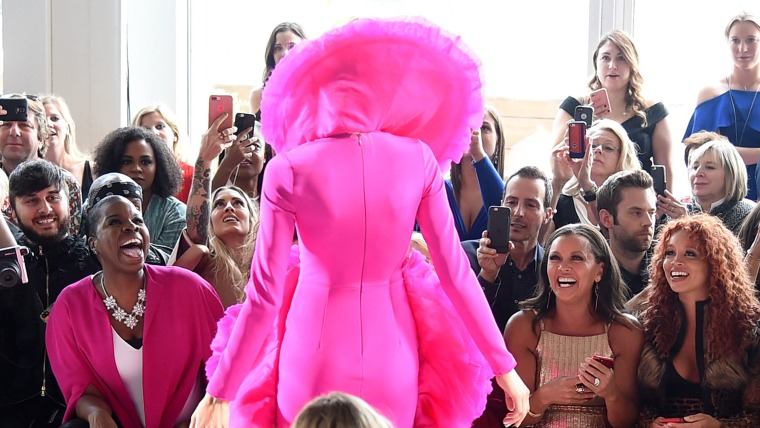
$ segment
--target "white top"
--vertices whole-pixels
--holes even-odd
[[[117,370],[128,391],[143,426],[145,426],[145,410],[143,392],[143,371],[142,348],[138,349],[134,348],[118,335],[112,327],[113,336],[115,361]],[[202,371],[201,371],[176,422],[189,421],[193,412],[205,393],[201,379]]]
[[[114,349],[114,356],[117,370],[128,391],[143,426],[145,426],[145,409],[143,395],[143,383],[142,379],[143,371],[142,348],[138,349],[134,348],[118,335],[112,326]]]

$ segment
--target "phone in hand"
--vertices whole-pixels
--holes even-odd
[[[673,418],[663,418],[659,419],[659,423],[663,424],[672,423],[686,423],[685,419],[682,417],[675,417]]]
[[[579,159],[584,158],[586,149],[586,123],[583,121],[579,121],[573,120],[568,123],[569,153],[570,158]]]
[[[594,111],[593,107],[585,105],[580,105],[575,107],[574,114],[574,121],[582,121],[586,123],[586,128],[591,127],[593,121],[594,115]]]
[[[601,363],[606,367],[610,369],[614,369],[614,360],[613,358],[605,357],[599,355],[595,355],[591,358],[594,358],[592,359]]]
[[[27,98],[23,97],[19,98],[0,98],[0,104],[7,113],[3,116],[0,116],[0,121],[15,121],[26,122],[28,119],[28,103]]]
[[[652,165],[650,172],[651,177],[652,175],[654,185],[654,189],[657,195],[665,196],[665,191],[667,182],[666,179],[666,167],[662,165]]]
[[[209,128],[215,120],[224,113],[228,114],[227,118],[220,124],[219,131],[233,127],[233,100],[231,95],[211,95],[209,98]]]
[[[593,107],[596,114],[599,115],[605,114],[611,112],[611,109],[607,91],[606,88],[601,88],[590,93],[590,99],[593,104]]]
[[[248,128],[254,128],[256,124],[255,115],[248,113],[236,113],[235,118],[234,125],[237,129],[235,134],[238,135]],[[245,138],[246,139],[252,138],[254,134],[254,130],[252,129],[248,133]]]
[[[509,253],[509,245],[511,222],[511,208],[503,206],[491,206],[488,210],[488,219],[487,230],[490,241],[489,248],[495,249],[497,253],[504,254]]]

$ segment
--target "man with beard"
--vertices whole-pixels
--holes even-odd
[[[597,191],[597,205],[599,222],[609,231],[609,241],[612,252],[619,265],[623,279],[630,291],[628,299],[640,293],[648,282],[649,251],[653,241],[655,225],[656,198],[651,176],[643,170],[620,171],[609,177]]]
[[[65,409],[64,401],[46,358],[45,341],[45,328],[50,309],[64,287],[98,271],[100,266],[82,238],[69,233],[70,219],[68,193],[63,170],[46,160],[30,160],[15,167],[9,178],[10,190],[10,202],[19,228],[13,240],[8,223],[0,220],[0,248],[21,245],[29,248],[29,253],[24,258],[28,275],[28,283],[0,289],[0,377],[2,384],[0,391],[0,427],[36,427],[59,426]]]
[[[481,239],[461,242],[478,277],[481,286],[491,307],[492,313],[502,333],[509,318],[519,310],[519,302],[533,296],[538,279],[538,270],[545,250],[538,244],[539,229],[551,219],[552,213],[549,203],[551,199],[551,189],[546,176],[536,167],[528,166],[522,168],[507,179],[502,205],[511,208],[510,241],[510,250],[508,254],[497,254],[496,250],[488,247],[490,241],[485,230]]]
[[[27,121],[2,121],[3,117],[6,113],[2,107],[3,101],[0,97],[0,167],[9,177],[19,164],[29,160],[42,159],[45,152],[45,142],[48,137],[47,120],[44,107],[35,96],[20,94],[4,95],[4,98],[27,98]],[[69,205],[69,226],[72,233],[78,233],[81,217],[81,191],[80,186],[75,177],[68,170],[62,169],[66,185],[67,198]],[[11,218],[12,214],[9,206],[4,206],[3,213],[6,217]]]

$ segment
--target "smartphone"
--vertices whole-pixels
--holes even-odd
[[[659,423],[661,424],[674,423],[686,423],[685,419],[682,417],[676,417],[674,418],[663,418],[659,419]]]
[[[505,254],[509,252],[509,245],[511,222],[511,208],[502,206],[491,206],[488,210],[488,220],[487,225],[488,237],[490,240],[489,248],[496,249],[497,253]]]
[[[220,131],[227,129],[233,126],[233,100],[231,95],[211,95],[209,98],[209,127],[220,116],[224,113],[228,113],[228,117],[222,122],[219,128]]]
[[[652,165],[650,172],[651,177],[652,176],[654,184],[654,189],[657,195],[665,195],[666,183],[666,171],[665,166],[661,165]]]
[[[20,98],[0,98],[0,104],[7,112],[5,116],[0,116],[0,121],[17,121],[26,122],[28,118],[27,113],[28,103],[26,97]]]
[[[575,107],[574,114],[574,121],[582,121],[586,123],[586,128],[591,127],[593,120],[594,116],[594,112],[593,107],[589,106],[580,105]]]
[[[598,355],[594,355],[592,358],[596,361],[600,362],[601,363],[605,366],[610,369],[614,369],[614,359]]]
[[[581,159],[585,156],[586,144],[586,123],[583,121],[578,121],[574,120],[568,123],[569,147],[569,154],[570,158]]]
[[[602,88],[592,92],[590,95],[590,99],[593,104],[593,108],[597,115],[605,114],[610,112],[611,110],[608,94],[606,88]]]
[[[234,126],[237,128],[236,135],[240,135],[245,129],[250,128],[254,128],[256,124],[255,115],[248,113],[237,113],[235,116]],[[254,131],[255,130],[251,129],[245,138],[247,139],[252,137],[254,135]]]

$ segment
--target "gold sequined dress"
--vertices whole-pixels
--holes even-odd
[[[540,387],[558,377],[577,376],[580,365],[588,357],[599,355],[612,358],[612,352],[609,345],[607,332],[610,325],[605,325],[605,333],[592,336],[565,336],[545,331],[543,319],[540,323],[541,333],[536,349],[538,373],[537,386]],[[550,405],[545,411],[541,420],[533,426],[537,427],[568,428],[585,428],[608,427],[606,419],[606,407],[603,399],[598,397],[583,405]]]

